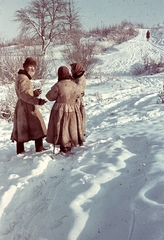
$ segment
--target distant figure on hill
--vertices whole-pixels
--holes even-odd
[[[150,36],[150,31],[148,30],[146,34],[147,42],[149,40]]]

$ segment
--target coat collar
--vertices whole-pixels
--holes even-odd
[[[23,74],[26,75],[31,81],[32,77],[28,74],[28,72],[23,69],[20,69],[18,72],[18,74]]]

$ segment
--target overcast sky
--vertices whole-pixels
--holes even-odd
[[[143,23],[146,27],[150,27],[156,24],[164,22],[164,0],[75,0],[76,6],[81,10],[80,14],[82,17],[82,22],[84,29],[88,30],[98,26],[107,26],[111,25],[118,24],[125,20],[135,23]],[[18,23],[13,21],[15,11],[25,7],[32,1],[29,0],[0,0],[0,38],[10,39],[17,36],[19,32]]]

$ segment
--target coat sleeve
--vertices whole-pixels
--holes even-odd
[[[77,86],[81,88],[81,92],[85,92],[84,91],[86,87],[86,79],[84,75],[81,76],[81,77],[75,80],[77,85],[79,85]]]
[[[38,98],[34,96],[32,86],[30,81],[25,78],[21,78],[19,81],[19,98],[20,98],[25,102],[29,103],[30,104],[37,105],[39,104],[39,100]]]
[[[58,95],[58,88],[56,84],[51,88],[51,89],[48,93],[47,91],[46,98],[50,101],[55,101],[57,99]]]

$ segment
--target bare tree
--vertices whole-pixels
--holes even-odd
[[[67,36],[71,43],[76,38],[80,39],[81,37],[81,31],[82,27],[80,19],[80,9],[76,7],[74,0],[68,0],[67,5],[65,16],[65,20],[64,29],[66,33],[67,31]]]
[[[82,28],[81,27],[80,16],[79,12],[80,14],[80,9],[75,6],[75,4],[74,0],[69,0],[67,3],[67,7],[65,15],[67,16],[65,16],[66,22],[66,26],[67,26],[69,30],[76,29]]]
[[[65,47],[63,50],[62,55],[65,62],[69,65],[74,62],[78,62],[82,64],[86,72],[86,75],[90,75],[93,69],[93,66],[96,64],[97,60],[96,56],[96,51],[97,43],[93,42],[88,41],[90,40],[79,41],[78,39],[74,39],[74,43],[73,43],[69,45],[65,45]]]
[[[15,21],[17,21],[21,23],[21,35],[27,35],[32,37],[33,38],[39,37],[42,43],[42,53],[45,54],[45,52],[51,41],[59,34],[59,30],[62,28],[63,24],[63,19],[65,18],[65,14],[67,5],[67,2],[63,0],[33,0],[28,7],[16,11],[15,14]]]

